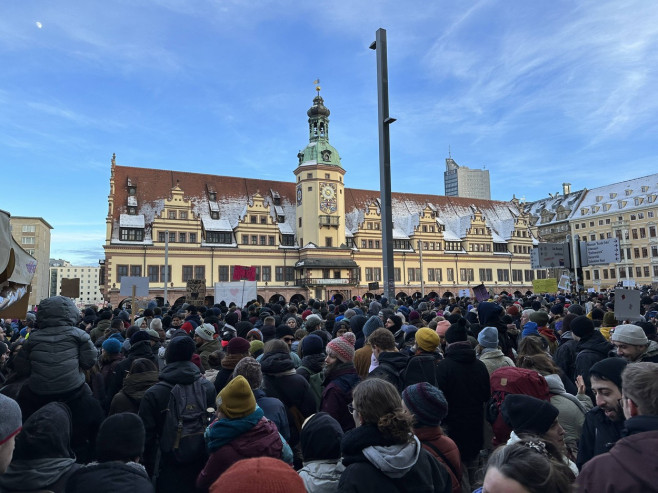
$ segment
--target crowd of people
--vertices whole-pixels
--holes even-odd
[[[532,492],[658,492],[658,341],[656,330],[658,295],[648,289],[642,296],[641,318],[615,321],[614,293],[592,294],[580,305],[561,295],[501,294],[482,302],[460,297],[321,301],[253,303],[160,307],[154,302],[133,314],[123,308],[88,308],[81,312],[70,299],[58,296],[45,299],[21,320],[0,320],[0,493],[11,492],[289,492]]]

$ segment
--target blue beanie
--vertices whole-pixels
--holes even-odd
[[[377,329],[385,327],[383,323],[378,315],[373,315],[365,322],[363,329],[363,333],[366,338],[373,332]]]
[[[122,343],[118,339],[114,338],[109,338],[102,343],[102,349],[111,354],[116,354],[120,353],[122,347]]]
[[[109,336],[108,339],[111,338],[119,340],[122,344],[125,340],[125,339],[121,334],[117,332],[118,333],[114,333]]]
[[[303,356],[305,356],[323,353],[325,348],[325,343],[319,335],[313,333],[306,336],[301,340],[302,352]]]
[[[522,333],[522,338],[524,338],[529,335],[535,335],[540,336],[540,335],[537,330],[538,325],[534,322],[530,321],[523,326],[524,327]]]
[[[489,348],[496,349],[498,346],[498,330],[494,327],[484,327],[479,333],[477,338],[480,345],[485,348]]]

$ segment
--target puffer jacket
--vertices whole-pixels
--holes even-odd
[[[97,360],[98,352],[87,333],[76,327],[79,315],[77,307],[66,297],[56,296],[44,300],[40,303],[37,315],[38,329],[32,331],[23,346],[31,365],[31,373],[28,383],[31,390],[37,395],[55,395],[70,392],[82,386],[85,382],[84,370],[90,370]]]
[[[69,478],[66,489],[66,493],[112,493],[124,491],[134,493],[153,493],[154,489],[148,476],[143,466],[134,462],[125,463],[117,461],[112,461],[101,463],[91,463],[81,468]]]
[[[305,462],[303,468],[298,471],[299,476],[301,477],[308,493],[333,493],[337,492],[338,485],[341,475],[345,469],[340,459],[336,460],[321,460]]]

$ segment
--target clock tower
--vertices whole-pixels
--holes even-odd
[[[345,248],[345,212],[344,179],[345,171],[341,166],[339,154],[329,142],[329,109],[325,107],[323,99],[320,95],[320,87],[316,86],[317,94],[310,109],[307,111],[309,128],[309,143],[304,150],[298,153],[298,165],[294,172],[296,179],[296,199],[297,239],[301,249],[310,243],[322,248]]]

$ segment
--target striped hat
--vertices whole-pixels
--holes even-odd
[[[351,332],[346,332],[345,334],[332,340],[327,344],[326,349],[327,354],[333,355],[338,358],[342,362],[353,362],[355,351],[354,345],[356,340],[355,335]]]

